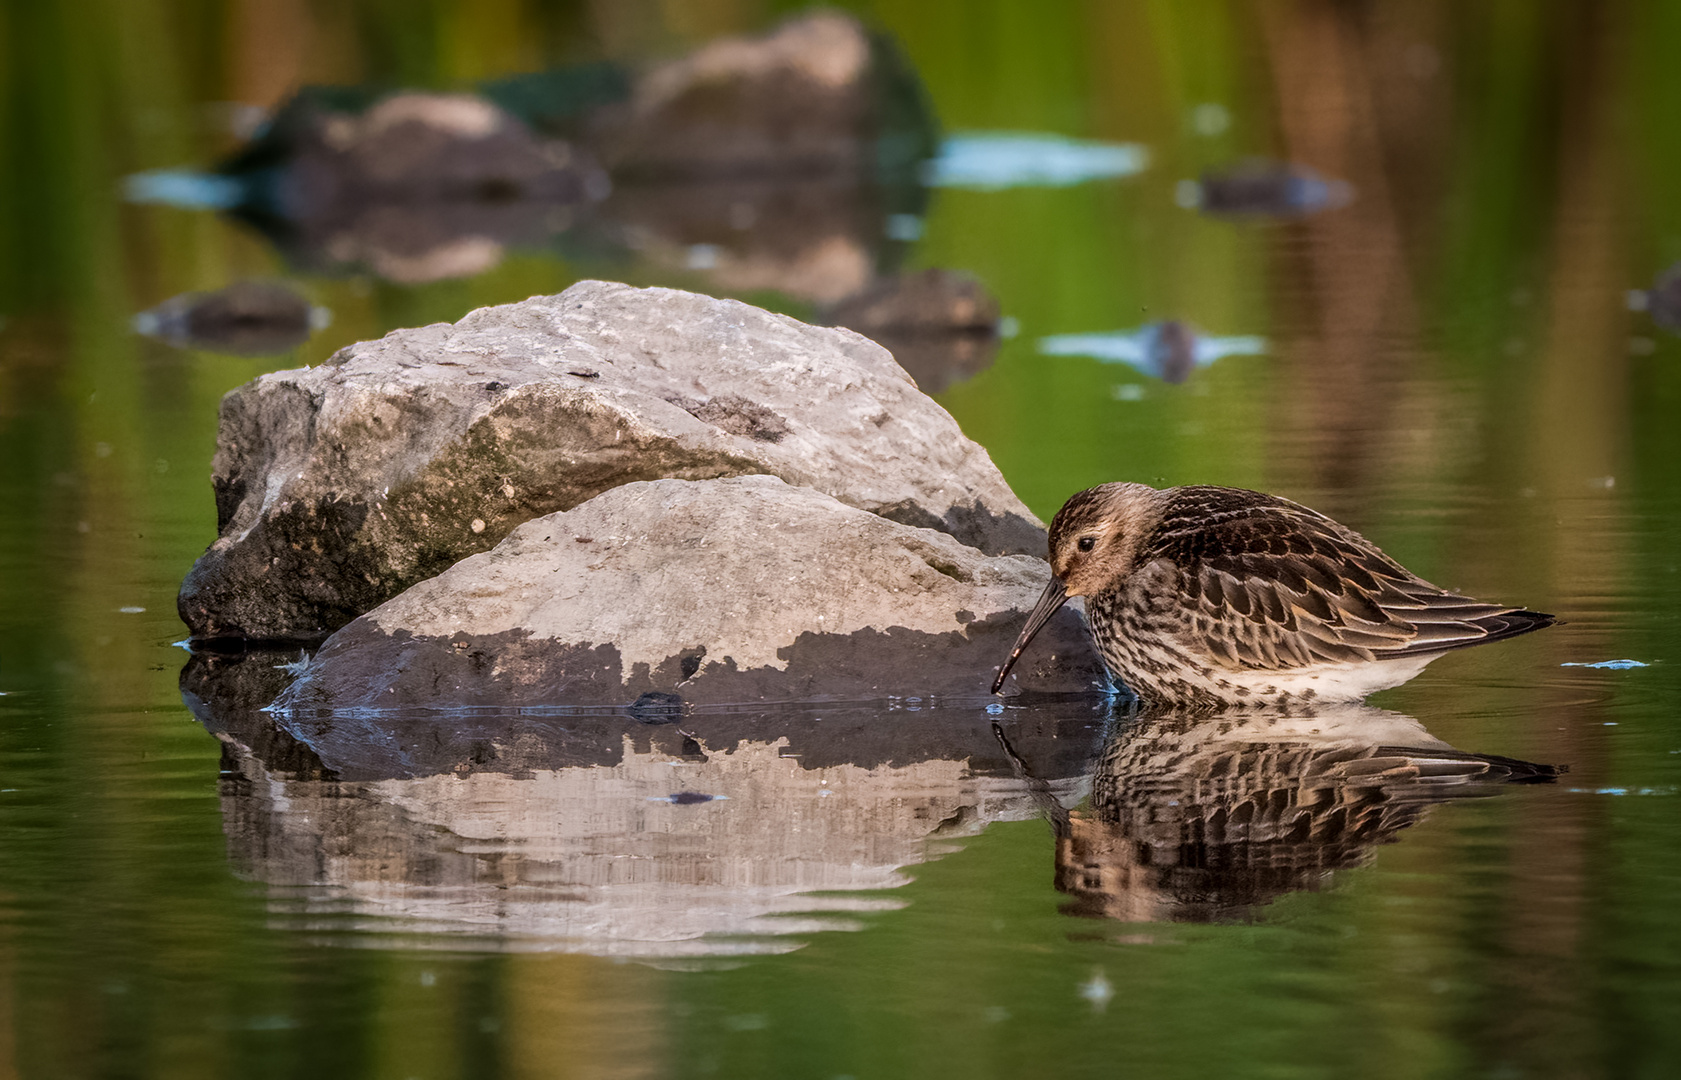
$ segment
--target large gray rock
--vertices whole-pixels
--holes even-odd
[[[1050,572],[1044,561],[1024,556],[987,556],[939,532],[899,524],[765,475],[703,482],[666,480],[622,486],[575,509],[525,523],[498,545],[401,594],[332,635],[307,670],[275,703],[280,711],[351,708],[627,704],[646,694],[678,696],[688,704],[963,694],[981,699]],[[1081,692],[1104,686],[1102,671],[1077,612],[1060,613],[1011,686],[1050,692]],[[660,711],[681,708],[674,697],[655,702]]]
[[[812,327],[747,305],[671,290],[585,281],[559,295],[474,311],[459,322],[401,331],[344,349],[320,368],[272,372],[230,393],[223,401],[214,477],[220,536],[194,567],[180,593],[180,613],[196,638],[317,639],[404,589],[495,543],[522,521],[575,506],[622,483],[665,477],[696,479],[768,473],[896,521],[938,528],[991,555],[1043,551],[1042,526],[1013,494],[983,449],[911,381],[885,350],[850,331]]]

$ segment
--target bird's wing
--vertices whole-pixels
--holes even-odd
[[[1321,664],[1419,657],[1537,629],[1553,622],[1551,616],[1483,602],[1438,588],[1406,570],[1357,533],[1306,507],[1260,493],[1184,488],[1145,543],[1139,564],[1160,560],[1189,610],[1187,630],[1199,637],[1213,657],[1232,669],[1289,669]]]

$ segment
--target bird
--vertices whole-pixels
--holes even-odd
[[[1444,652],[1537,631],[1557,621],[1550,614],[1473,599],[1439,587],[1411,573],[1360,534],[1329,517],[1288,499],[1244,489],[1202,485],[1157,489],[1138,483],[1108,483],[1073,494],[1055,515],[1047,537],[1052,578],[1032,610],[991,689],[997,695],[1014,663],[1051,616],[1071,597],[1084,597],[1089,630],[1109,675],[1142,701],[1200,705],[1264,705],[1311,701],[1352,701],[1407,681]]]

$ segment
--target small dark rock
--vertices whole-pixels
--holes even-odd
[[[181,294],[134,317],[135,331],[179,347],[242,355],[269,355],[288,351],[304,343],[313,331],[331,320],[329,311],[311,306],[308,300],[288,286],[277,282],[239,282],[214,292]]]
[[[1673,332],[1681,332],[1681,262],[1669,267],[1657,277],[1651,290],[1645,294],[1645,306],[1653,322]]]
[[[1346,205],[1353,197],[1352,187],[1344,181],[1327,179],[1309,167],[1261,160],[1247,160],[1224,170],[1206,170],[1199,181],[1186,181],[1181,190],[1181,204],[1218,216],[1283,217],[1302,216]]]
[[[650,691],[642,694],[628,708],[630,715],[642,723],[651,724],[673,723],[682,718],[685,712],[685,706],[681,696],[673,693],[657,691]]]
[[[1179,320],[1169,320],[1160,324],[1146,356],[1151,366],[1161,379],[1172,384],[1184,383],[1196,366],[1196,334],[1187,324]]]

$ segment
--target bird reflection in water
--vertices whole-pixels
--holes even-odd
[[[1308,710],[1145,711],[1110,737],[1094,774],[1089,808],[1068,812],[1049,799],[1040,801],[1056,832],[1056,888],[1070,897],[1063,910],[1071,914],[1133,922],[1219,922],[1255,919],[1258,909],[1289,892],[1318,890],[1328,884],[1330,872],[1365,865],[1378,845],[1395,842],[1439,802],[1497,795],[1508,785],[1551,782],[1563,771],[1560,767],[1456,750],[1433,736],[1411,717],[1355,703]]]

